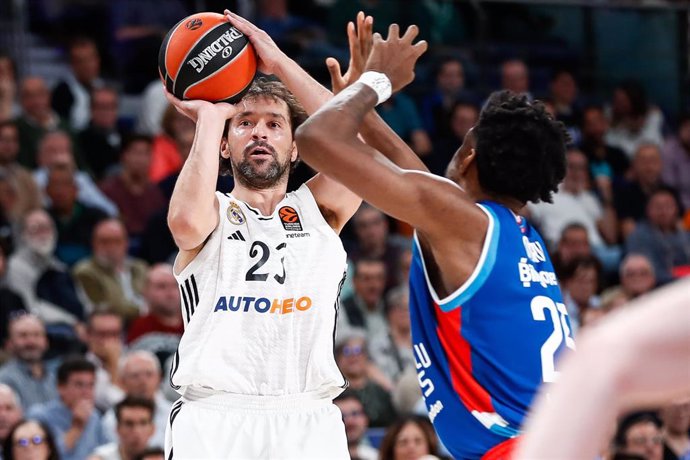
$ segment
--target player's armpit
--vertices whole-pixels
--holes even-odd
[[[324,218],[338,235],[347,222],[354,214],[359,207],[362,201],[360,197],[342,184],[332,178],[321,173],[319,173],[306,182]]]

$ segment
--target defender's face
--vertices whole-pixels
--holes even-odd
[[[231,121],[226,145],[221,152],[222,156],[231,160],[234,177],[250,188],[259,189],[270,188],[280,181],[287,179],[291,162],[297,160],[297,152],[291,129],[289,110],[286,103],[268,98],[259,98],[240,102],[241,110]]]

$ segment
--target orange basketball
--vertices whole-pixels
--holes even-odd
[[[248,89],[256,76],[257,63],[255,51],[246,36],[230,24],[223,15],[217,13],[203,12],[186,17],[172,28],[165,37],[161,46],[158,60],[159,72],[168,90],[179,99],[199,99],[215,102],[238,102]]]

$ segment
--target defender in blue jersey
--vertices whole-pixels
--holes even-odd
[[[331,176],[383,211],[415,226],[414,255],[410,276],[412,333],[419,380],[429,413],[437,432],[454,457],[461,459],[490,459],[509,458],[522,423],[539,385],[558,378],[556,359],[565,348],[574,348],[565,307],[542,237],[518,213],[528,201],[549,201],[565,173],[565,132],[561,123],[554,121],[541,104],[529,102],[526,97],[506,92],[493,94],[482,111],[478,124],[472,129],[450,163],[446,179],[429,174],[411,150],[390,132],[373,132],[362,124],[377,103],[412,80],[414,64],[426,47],[425,42],[412,43],[418,31],[414,25],[400,38],[397,25],[392,25],[385,40],[376,35],[361,77],[318,111],[297,131],[297,144],[302,158],[311,166]],[[346,81],[332,61],[329,66],[335,90]],[[358,140],[358,131],[369,145]],[[351,51],[358,48],[351,38]]]

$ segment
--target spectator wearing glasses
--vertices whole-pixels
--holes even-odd
[[[81,357],[67,358],[59,367],[57,373],[57,385],[59,398],[46,403],[32,407],[29,412],[30,417],[43,421],[52,431],[56,438],[60,457],[64,460],[84,460],[97,447],[110,441],[102,427],[101,418],[94,405],[95,365]]]
[[[366,442],[366,433],[369,425],[369,421],[363,407],[362,402],[355,392],[347,390],[334,399],[334,403],[341,411],[345,428],[348,445],[348,450],[352,459],[367,460],[378,460],[378,451]]]
[[[663,438],[661,432],[659,421],[652,415],[647,413],[634,413],[625,418],[620,423],[615,438],[615,444],[619,453],[640,456],[646,460],[662,460],[663,456]]]
[[[376,427],[383,427],[388,425],[396,419],[396,412],[392,402],[391,396],[387,390],[372,379],[372,375],[382,374],[369,359],[365,332],[360,329],[351,329],[339,337],[335,348],[336,361],[341,371],[349,383],[349,387],[361,399],[371,426]]]
[[[105,412],[124,398],[124,391],[118,386],[120,361],[123,350],[123,320],[118,314],[110,310],[94,311],[89,317],[87,323],[87,341],[88,351],[85,358],[96,366],[95,396],[95,405],[100,411]]]
[[[47,425],[40,421],[36,420],[26,420],[15,425],[4,442],[3,447],[3,456],[4,460],[60,460],[60,456],[54,439]]]
[[[626,256],[621,263],[619,271],[620,285],[608,289],[602,293],[602,298],[622,294],[629,301],[653,290],[656,286],[656,275],[652,263],[645,255],[632,253]]]

